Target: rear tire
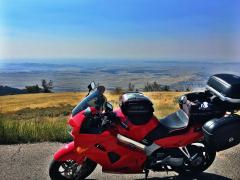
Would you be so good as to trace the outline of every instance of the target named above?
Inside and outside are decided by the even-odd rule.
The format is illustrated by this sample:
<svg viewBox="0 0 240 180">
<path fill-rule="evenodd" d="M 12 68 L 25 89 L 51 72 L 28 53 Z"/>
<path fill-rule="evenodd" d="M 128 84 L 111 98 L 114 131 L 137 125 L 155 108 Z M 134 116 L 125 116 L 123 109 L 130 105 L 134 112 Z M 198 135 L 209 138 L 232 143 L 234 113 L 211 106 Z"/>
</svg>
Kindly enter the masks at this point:
<svg viewBox="0 0 240 180">
<path fill-rule="evenodd" d="M 89 176 L 94 170 L 96 168 L 97 164 L 93 161 L 89 159 L 87 159 L 83 162 L 84 163 L 80 165 L 75 162 L 71 160 L 67 161 L 60 161 L 52 160 L 52 161 L 49 168 L 49 175 L 52 180 L 82 180 Z M 62 169 L 64 170 L 61 170 Z"/>
<path fill-rule="evenodd" d="M 204 171 L 209 168 L 212 163 L 214 162 L 216 155 L 216 151 L 208 148 L 206 147 L 198 147 L 194 145 L 190 145 L 188 148 L 190 154 L 199 153 L 200 155 L 199 157 L 203 159 L 204 161 L 203 160 L 200 164 L 194 165 L 190 165 L 192 164 L 187 161 L 189 160 L 185 160 L 185 162 L 186 162 L 184 166 L 176 168 L 174 168 L 174 172 L 175 171 L 181 176 L 196 176 Z"/>
</svg>

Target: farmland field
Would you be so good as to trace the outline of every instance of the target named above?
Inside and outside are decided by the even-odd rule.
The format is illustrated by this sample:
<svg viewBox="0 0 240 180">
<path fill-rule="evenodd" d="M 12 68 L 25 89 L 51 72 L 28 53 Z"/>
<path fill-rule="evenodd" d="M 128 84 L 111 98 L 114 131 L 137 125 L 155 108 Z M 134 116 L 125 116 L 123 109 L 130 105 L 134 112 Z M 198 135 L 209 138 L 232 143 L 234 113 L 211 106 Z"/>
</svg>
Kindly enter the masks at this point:
<svg viewBox="0 0 240 180">
<path fill-rule="evenodd" d="M 9 96 L 0 96 L 0 144 L 24 143 L 29 142 L 56 141 L 65 142 L 71 139 L 67 132 L 67 120 L 73 107 L 84 97 L 86 93 L 80 92 L 70 92 L 66 93 L 60 93 L 38 94 L 13 95 Z M 144 93 L 153 101 L 155 111 L 155 115 L 159 118 L 163 117 L 170 113 L 175 111 L 178 107 L 177 102 L 177 98 L 184 93 L 182 92 L 148 92 Z M 108 92 L 106 94 L 107 100 L 115 106 L 113 107 L 118 107 L 120 95 L 113 94 Z"/>
</svg>

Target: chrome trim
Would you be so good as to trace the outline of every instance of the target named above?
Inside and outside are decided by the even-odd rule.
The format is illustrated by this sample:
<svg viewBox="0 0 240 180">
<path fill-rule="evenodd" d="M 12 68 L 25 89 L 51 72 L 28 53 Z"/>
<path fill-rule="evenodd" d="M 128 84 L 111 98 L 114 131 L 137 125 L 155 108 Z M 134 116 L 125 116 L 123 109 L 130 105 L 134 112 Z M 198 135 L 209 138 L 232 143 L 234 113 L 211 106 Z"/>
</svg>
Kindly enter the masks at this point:
<svg viewBox="0 0 240 180">
<path fill-rule="evenodd" d="M 240 99 L 235 99 L 227 97 L 226 97 L 222 94 L 213 88 L 207 85 L 206 88 L 211 91 L 216 95 L 223 101 L 225 101 L 233 103 L 240 103 Z"/>
<path fill-rule="evenodd" d="M 188 151 L 187 147 L 179 147 L 179 148 L 184 155 L 188 158 L 190 159 L 191 157 Z"/>
<path fill-rule="evenodd" d="M 128 145 L 133 146 L 145 152 L 147 156 L 149 156 L 155 151 L 160 148 L 160 146 L 154 143 L 149 146 L 147 146 L 131 139 L 121 135 L 122 134 L 117 134 L 117 139 L 121 142 Z"/>
<path fill-rule="evenodd" d="M 131 139 L 126 137 L 119 134 L 117 134 L 117 139 L 121 142 L 127 144 L 131 146 L 133 146 L 143 151 L 145 151 L 146 146 L 145 145 Z"/>
</svg>

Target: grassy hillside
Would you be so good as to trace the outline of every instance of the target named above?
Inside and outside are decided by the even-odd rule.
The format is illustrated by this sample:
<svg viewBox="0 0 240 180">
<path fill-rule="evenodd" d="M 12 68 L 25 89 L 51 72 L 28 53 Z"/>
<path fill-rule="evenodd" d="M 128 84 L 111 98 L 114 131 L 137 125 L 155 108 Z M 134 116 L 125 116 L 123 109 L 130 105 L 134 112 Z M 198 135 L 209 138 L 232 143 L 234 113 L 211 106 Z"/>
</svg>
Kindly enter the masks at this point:
<svg viewBox="0 0 240 180">
<path fill-rule="evenodd" d="M 61 93 L 39 94 L 26 94 L 22 95 L 0 96 L 0 144 L 11 143 L 31 142 L 48 141 L 57 141 L 64 142 L 70 140 L 70 138 L 67 132 L 67 119 L 70 114 L 71 110 L 86 94 L 81 92 Z M 159 117 L 163 117 L 170 113 L 175 111 L 178 107 L 175 99 L 184 93 L 176 92 L 153 92 L 149 93 L 143 93 L 152 99 L 153 103 L 154 103 L 155 115 Z M 119 95 L 114 95 L 110 93 L 106 93 L 107 100 L 112 103 L 114 107 L 118 107 L 119 99 Z"/>
</svg>

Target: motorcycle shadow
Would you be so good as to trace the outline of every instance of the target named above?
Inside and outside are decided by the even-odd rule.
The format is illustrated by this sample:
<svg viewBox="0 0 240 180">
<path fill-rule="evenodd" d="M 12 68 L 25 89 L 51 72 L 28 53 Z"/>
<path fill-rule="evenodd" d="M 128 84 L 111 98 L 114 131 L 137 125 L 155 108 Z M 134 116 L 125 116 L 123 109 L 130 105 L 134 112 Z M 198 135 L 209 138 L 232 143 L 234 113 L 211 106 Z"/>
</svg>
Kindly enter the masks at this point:
<svg viewBox="0 0 240 180">
<path fill-rule="evenodd" d="M 187 176 L 177 176 L 161 177 L 156 177 L 148 178 L 148 180 L 231 180 L 231 179 L 226 177 L 210 173 L 203 173 L 201 174 L 193 177 L 189 176 L 185 177 Z M 134 179 L 137 180 L 144 180 L 144 178 L 142 179 Z"/>
</svg>

